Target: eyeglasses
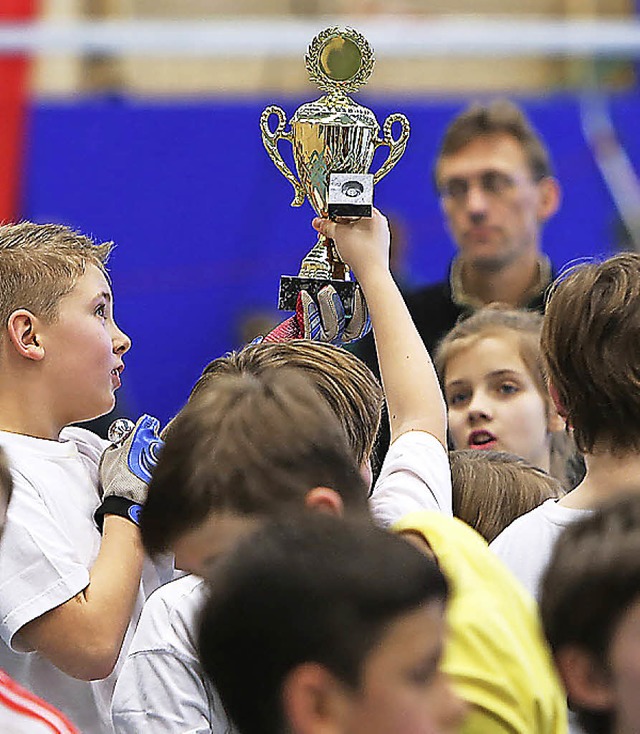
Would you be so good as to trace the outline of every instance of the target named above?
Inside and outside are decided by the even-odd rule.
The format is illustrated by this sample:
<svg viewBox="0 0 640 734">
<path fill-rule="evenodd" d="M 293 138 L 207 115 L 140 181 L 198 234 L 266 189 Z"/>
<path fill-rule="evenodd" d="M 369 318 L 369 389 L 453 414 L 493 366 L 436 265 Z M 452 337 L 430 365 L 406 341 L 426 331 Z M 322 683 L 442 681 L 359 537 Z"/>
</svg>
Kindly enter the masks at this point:
<svg viewBox="0 0 640 734">
<path fill-rule="evenodd" d="M 476 180 L 483 192 L 492 196 L 498 197 L 504 195 L 515 187 L 518 182 L 517 179 L 507 174 L 498 171 L 490 170 L 470 179 L 455 177 L 445 181 L 439 185 L 439 195 L 456 203 L 461 203 L 465 201 L 468 195 L 473 181 Z"/>
</svg>

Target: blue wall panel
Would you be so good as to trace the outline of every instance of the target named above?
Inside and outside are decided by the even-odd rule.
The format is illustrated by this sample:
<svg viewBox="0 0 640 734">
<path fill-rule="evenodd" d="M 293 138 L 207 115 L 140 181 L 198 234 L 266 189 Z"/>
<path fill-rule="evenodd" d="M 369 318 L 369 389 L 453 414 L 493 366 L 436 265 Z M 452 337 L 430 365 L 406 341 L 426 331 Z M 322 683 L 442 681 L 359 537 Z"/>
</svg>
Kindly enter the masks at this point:
<svg viewBox="0 0 640 734">
<path fill-rule="evenodd" d="M 301 258 L 316 238 L 309 224 L 312 214 L 308 203 L 299 209 L 290 209 L 291 187 L 271 163 L 261 144 L 258 122 L 262 108 L 273 101 L 279 101 L 290 116 L 301 101 L 258 100 L 235 102 L 154 103 L 114 98 L 37 104 L 32 111 L 23 213 L 32 221 L 61 221 L 102 239 L 114 239 L 118 245 L 111 262 L 118 322 L 134 339 L 123 381 L 131 412 L 148 411 L 165 420 L 182 405 L 191 385 L 208 360 L 239 345 L 238 324 L 247 310 L 273 310 L 280 273 L 295 274 Z M 374 109 L 380 121 L 392 111 L 403 111 L 411 121 L 412 133 L 405 156 L 376 190 L 376 205 L 402 222 L 407 236 L 405 278 L 410 286 L 441 278 L 454 251 L 443 227 L 429 169 L 447 121 L 463 106 L 463 102 L 373 99 L 362 96 L 359 100 Z M 557 266 L 579 256 L 608 252 L 613 243 L 615 210 L 582 136 L 575 99 L 566 96 L 521 101 L 549 143 L 564 190 L 563 208 L 546 229 L 545 246 Z M 623 96 L 614 101 L 615 118 L 635 160 L 640 160 L 640 142 L 635 134 L 640 102 L 636 96 Z"/>
</svg>

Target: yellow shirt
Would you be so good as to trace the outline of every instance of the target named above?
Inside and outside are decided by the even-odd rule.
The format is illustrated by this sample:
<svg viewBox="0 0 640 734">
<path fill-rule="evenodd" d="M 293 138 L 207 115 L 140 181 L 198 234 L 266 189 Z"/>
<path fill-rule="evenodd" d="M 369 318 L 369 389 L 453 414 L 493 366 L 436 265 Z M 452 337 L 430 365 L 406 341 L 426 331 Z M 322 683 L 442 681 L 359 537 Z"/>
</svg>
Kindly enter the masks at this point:
<svg viewBox="0 0 640 734">
<path fill-rule="evenodd" d="M 540 624 L 536 603 L 489 548 L 482 537 L 461 521 L 435 512 L 416 512 L 402 518 L 392 529 L 397 532 L 411 531 L 420 535 L 428 542 L 451 586 L 451 594 L 447 614 L 449 632 L 442 667 L 450 676 L 455 689 L 461 697 L 472 705 L 462 730 L 463 734 L 567 734 L 567 712 L 566 697 L 558 678 Z"/>
</svg>

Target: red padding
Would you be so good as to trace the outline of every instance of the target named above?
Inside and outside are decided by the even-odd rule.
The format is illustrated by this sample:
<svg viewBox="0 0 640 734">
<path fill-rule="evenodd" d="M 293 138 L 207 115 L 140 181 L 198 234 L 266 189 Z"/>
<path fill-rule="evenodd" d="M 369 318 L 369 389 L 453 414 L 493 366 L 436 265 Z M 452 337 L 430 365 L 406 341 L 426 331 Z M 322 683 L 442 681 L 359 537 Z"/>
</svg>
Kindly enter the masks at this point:
<svg viewBox="0 0 640 734">
<path fill-rule="evenodd" d="M 0 56 L 0 222 L 17 220 L 20 216 L 20 196 L 22 185 L 23 157 L 26 144 L 25 135 L 25 124 L 28 87 L 29 59 L 23 56 Z M 0 23 L 27 21 L 34 18 L 39 8 L 38 0 L 1 0 L 0 5 Z"/>
</svg>

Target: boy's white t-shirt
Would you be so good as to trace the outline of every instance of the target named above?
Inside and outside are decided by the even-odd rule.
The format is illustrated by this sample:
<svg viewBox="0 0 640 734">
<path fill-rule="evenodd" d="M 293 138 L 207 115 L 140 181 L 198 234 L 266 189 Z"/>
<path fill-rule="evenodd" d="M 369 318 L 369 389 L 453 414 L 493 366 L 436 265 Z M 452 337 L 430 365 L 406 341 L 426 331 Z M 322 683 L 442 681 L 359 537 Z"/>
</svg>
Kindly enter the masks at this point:
<svg viewBox="0 0 640 734">
<path fill-rule="evenodd" d="M 35 651 L 28 650 L 18 632 L 27 623 L 76 596 L 89 584 L 89 571 L 99 552 L 101 537 L 92 517 L 100 502 L 98 468 L 100 457 L 108 443 L 89 431 L 79 428 L 65 428 L 57 442 L 0 431 L 0 443 L 8 453 L 14 484 L 14 491 L 8 510 L 6 527 L 0 545 L 0 666 L 15 680 L 62 711 L 85 734 L 101 734 L 112 731 L 110 720 L 110 703 L 116 677 L 129 645 L 145 598 L 158 586 L 171 578 L 172 569 L 169 563 L 156 566 L 146 559 L 136 606 L 114 672 L 105 680 L 88 682 L 77 680 L 63 673 Z"/>
<path fill-rule="evenodd" d="M 132 644 L 117 681 L 112 702 L 112 718 L 116 734 L 136 734 L 143 731 L 152 734 L 184 733 L 195 734 L 224 734 L 232 730 L 216 691 L 205 676 L 197 656 L 196 645 L 198 618 L 206 597 L 205 580 L 193 575 L 188 575 L 167 584 L 153 593 L 145 605 Z"/>
<path fill-rule="evenodd" d="M 391 444 L 369 502 L 372 514 L 377 524 L 388 528 L 407 514 L 426 509 L 452 516 L 452 498 L 451 475 L 448 454 L 444 447 L 433 435 L 423 431 L 414 430 L 402 434 Z"/>
<path fill-rule="evenodd" d="M 205 597 L 205 582 L 194 576 L 186 576 L 158 589 L 146 603 L 127 658 L 120 673 L 113 698 L 112 715 L 117 734 L 134 734 L 142 730 L 154 734 L 203 734 L 207 732 L 226 734 L 231 728 L 214 688 L 206 681 L 197 658 L 196 645 L 197 619 Z M 387 527 L 408 513 L 417 510 L 428 509 L 451 514 L 451 479 L 447 452 L 434 436 L 420 431 L 411 431 L 402 435 L 391 445 L 370 500 L 372 513 L 377 523 Z"/>
<path fill-rule="evenodd" d="M 568 525 L 590 514 L 592 510 L 570 508 L 558 504 L 556 500 L 550 499 L 515 520 L 495 538 L 490 547 L 535 598 L 539 600 L 540 584 L 543 575 L 549 563 L 555 543 L 562 532 Z"/>
</svg>

